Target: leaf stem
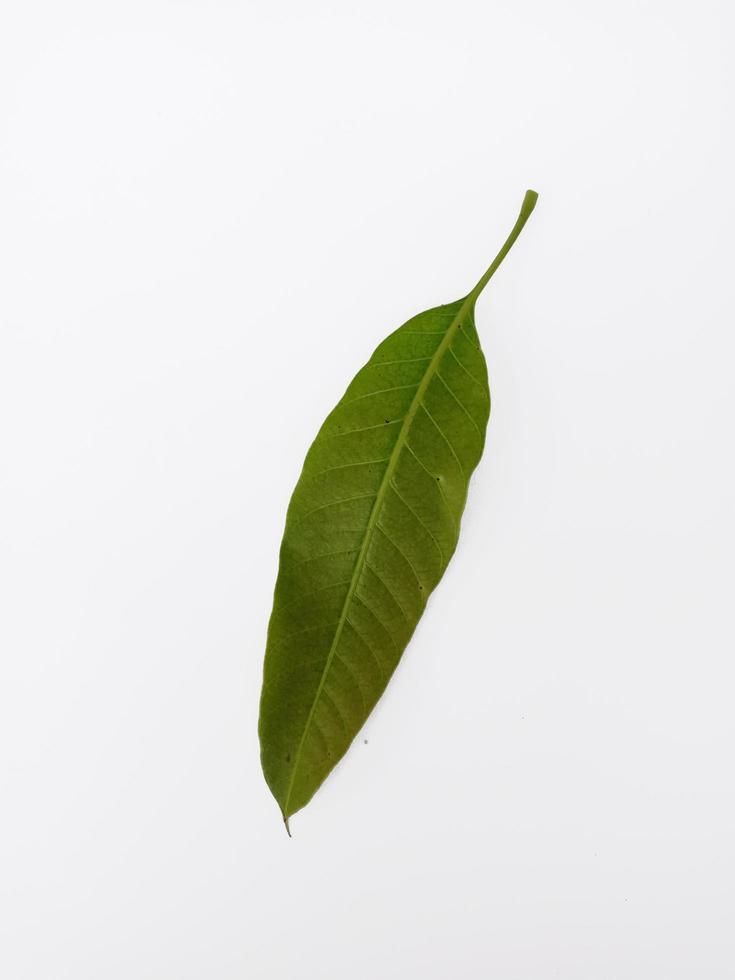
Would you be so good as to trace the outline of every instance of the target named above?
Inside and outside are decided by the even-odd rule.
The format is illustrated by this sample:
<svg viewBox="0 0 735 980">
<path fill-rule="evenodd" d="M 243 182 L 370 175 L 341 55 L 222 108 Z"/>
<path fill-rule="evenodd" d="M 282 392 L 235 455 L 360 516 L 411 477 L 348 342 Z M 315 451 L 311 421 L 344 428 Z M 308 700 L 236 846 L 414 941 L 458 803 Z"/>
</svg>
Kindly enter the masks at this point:
<svg viewBox="0 0 735 980">
<path fill-rule="evenodd" d="M 490 279 L 501 264 L 520 234 L 535 206 L 538 198 L 538 193 L 532 190 L 527 190 L 516 222 L 507 239 L 491 264 L 466 299 L 473 305 Z"/>
</svg>

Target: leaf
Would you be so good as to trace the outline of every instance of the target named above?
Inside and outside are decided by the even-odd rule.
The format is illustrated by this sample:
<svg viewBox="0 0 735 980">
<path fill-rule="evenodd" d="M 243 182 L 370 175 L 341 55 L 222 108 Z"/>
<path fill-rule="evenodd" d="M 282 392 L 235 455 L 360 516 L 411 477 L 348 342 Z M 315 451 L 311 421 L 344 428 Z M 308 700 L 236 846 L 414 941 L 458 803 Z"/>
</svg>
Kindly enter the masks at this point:
<svg viewBox="0 0 735 980">
<path fill-rule="evenodd" d="M 474 322 L 475 301 L 515 241 L 535 205 L 537 193 L 527 191 L 517 222 L 501 251 L 473 290 L 464 299 L 420 313 L 386 338 L 355 377 L 312 443 L 288 509 L 266 649 L 259 727 L 263 772 L 285 820 L 306 804 L 346 751 L 384 690 L 456 546 L 470 477 L 482 454 L 490 406 L 486 366 Z"/>
</svg>

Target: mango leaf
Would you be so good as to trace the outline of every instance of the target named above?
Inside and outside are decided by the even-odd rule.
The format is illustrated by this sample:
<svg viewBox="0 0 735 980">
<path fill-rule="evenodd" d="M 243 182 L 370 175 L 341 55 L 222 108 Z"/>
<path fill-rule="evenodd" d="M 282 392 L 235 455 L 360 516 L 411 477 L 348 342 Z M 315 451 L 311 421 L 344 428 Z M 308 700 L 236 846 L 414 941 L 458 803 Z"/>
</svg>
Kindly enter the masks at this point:
<svg viewBox="0 0 735 980">
<path fill-rule="evenodd" d="M 288 509 L 266 648 L 259 726 L 263 772 L 285 820 L 306 804 L 345 752 L 382 694 L 456 546 L 470 478 L 482 454 L 490 406 L 486 365 L 474 323 L 475 301 L 519 235 L 536 202 L 536 192 L 527 191 L 517 222 L 500 252 L 473 290 L 461 300 L 420 313 L 387 337 L 356 376 L 312 443 Z"/>
</svg>

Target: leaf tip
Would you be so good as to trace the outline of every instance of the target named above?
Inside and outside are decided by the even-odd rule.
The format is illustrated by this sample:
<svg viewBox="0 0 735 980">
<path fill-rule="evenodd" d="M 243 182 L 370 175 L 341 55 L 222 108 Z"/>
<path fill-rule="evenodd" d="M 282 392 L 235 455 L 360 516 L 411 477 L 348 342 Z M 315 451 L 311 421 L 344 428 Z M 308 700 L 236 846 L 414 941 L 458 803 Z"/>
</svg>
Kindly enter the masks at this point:
<svg viewBox="0 0 735 980">
<path fill-rule="evenodd" d="M 289 817 L 283 812 L 283 820 L 285 828 L 290 839 L 292 836 L 289 825 Z"/>
</svg>

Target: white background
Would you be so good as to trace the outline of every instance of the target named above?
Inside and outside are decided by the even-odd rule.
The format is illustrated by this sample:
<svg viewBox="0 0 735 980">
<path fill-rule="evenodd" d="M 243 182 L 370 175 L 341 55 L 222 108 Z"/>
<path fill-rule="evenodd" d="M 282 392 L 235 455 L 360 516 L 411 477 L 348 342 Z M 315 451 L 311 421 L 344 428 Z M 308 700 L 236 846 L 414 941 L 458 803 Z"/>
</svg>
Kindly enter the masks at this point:
<svg viewBox="0 0 735 980">
<path fill-rule="evenodd" d="M 4 0 L 0 38 L 0 967 L 2 980 L 476 980 L 735 978 L 733 476 L 733 251 L 733 11 L 727 0 L 420 2 L 36 2 Z M 309 441 L 350 378 L 384 335 L 420 309 L 462 296 L 482 273 L 513 222 L 527 186 L 540 191 L 539 208 L 476 311 L 494 393 L 486 454 L 473 482 L 460 547 L 386 695 L 343 763 L 286 834 L 260 772 L 256 727 L 263 649 L 285 509 Z"/>
</svg>

